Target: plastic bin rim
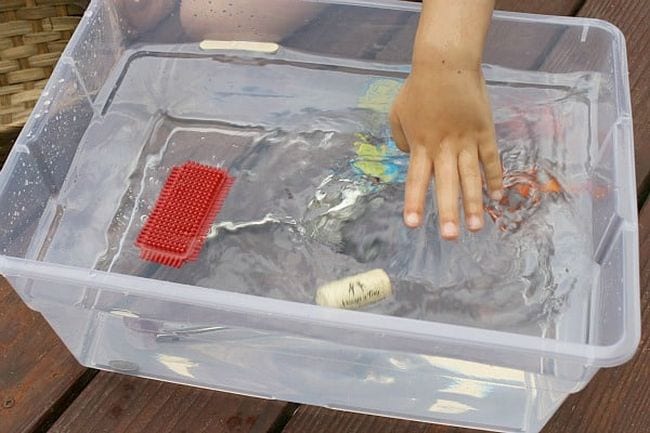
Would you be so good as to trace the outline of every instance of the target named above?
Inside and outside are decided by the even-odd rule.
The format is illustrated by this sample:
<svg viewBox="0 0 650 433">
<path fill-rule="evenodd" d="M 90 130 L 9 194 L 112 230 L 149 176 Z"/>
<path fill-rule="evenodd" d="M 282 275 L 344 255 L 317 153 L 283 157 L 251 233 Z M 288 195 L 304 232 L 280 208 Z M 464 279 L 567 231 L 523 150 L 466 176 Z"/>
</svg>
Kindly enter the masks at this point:
<svg viewBox="0 0 650 433">
<path fill-rule="evenodd" d="M 0 256 L 0 272 L 6 275 L 59 283 L 67 283 L 120 292 L 130 295 L 140 295 L 156 299 L 203 307 L 216 307 L 262 319 L 271 317 L 279 318 L 304 326 L 294 326 L 295 332 L 314 339 L 329 340 L 321 335 L 316 336 L 308 331 L 327 327 L 341 329 L 355 329 L 359 334 L 382 335 L 407 339 L 426 345 L 447 341 L 456 344 L 467 343 L 468 348 L 480 346 L 579 362 L 586 366 L 605 367 L 620 365 L 632 357 L 640 341 L 640 327 L 634 319 L 640 312 L 630 311 L 622 337 L 615 344 L 602 346 L 553 340 L 532 336 L 466 326 L 433 322 L 347 310 L 343 310 L 231 292 L 122 274 L 111 273 L 12 257 Z M 337 342 L 337 333 L 333 333 L 330 341 Z M 635 309 L 640 309 L 640 305 L 636 304 Z"/>
</svg>

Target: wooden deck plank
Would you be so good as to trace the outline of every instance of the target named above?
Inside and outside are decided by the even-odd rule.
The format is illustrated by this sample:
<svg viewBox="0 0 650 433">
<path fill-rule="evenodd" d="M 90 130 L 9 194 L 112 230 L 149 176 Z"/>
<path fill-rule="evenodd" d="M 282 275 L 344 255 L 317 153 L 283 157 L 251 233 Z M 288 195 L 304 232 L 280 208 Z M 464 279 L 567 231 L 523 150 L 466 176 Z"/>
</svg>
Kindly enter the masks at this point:
<svg viewBox="0 0 650 433">
<path fill-rule="evenodd" d="M 541 59 L 553 46 L 561 35 L 559 29 L 549 28 L 540 33 L 540 30 L 525 23 L 504 23 L 501 27 L 491 27 L 485 51 L 485 60 L 490 63 L 512 68 L 525 69 L 533 68 L 539 65 Z M 496 9 L 507 11 L 545 14 L 552 15 L 571 15 L 578 9 L 583 0 L 555 0 L 546 2 L 511 0 L 497 0 Z M 403 26 L 401 30 L 390 36 L 382 49 L 377 53 L 377 59 L 395 62 L 409 62 L 411 57 L 411 47 L 414 38 L 418 17 L 413 15 Z M 523 45 L 528 49 L 522 49 Z"/>
<path fill-rule="evenodd" d="M 8 129 L 0 132 L 0 168 L 1 168 L 9 153 L 17 137 L 20 132 L 20 129 Z"/>
<path fill-rule="evenodd" d="M 254 433 L 266 433 L 278 430 L 296 406 L 282 402 L 264 400 L 144 379 L 102 372 L 91 383 L 52 427 L 50 433 L 95 433 L 150 432 L 163 433 L 167 432 Z"/>
<path fill-rule="evenodd" d="M 390 60 L 394 62 L 409 62 L 411 57 L 411 48 L 418 17 L 414 15 L 405 19 L 404 15 L 398 12 L 390 13 L 374 13 L 366 8 L 353 8 L 349 10 L 340 8 L 326 8 L 313 22 L 284 41 L 283 45 L 295 48 L 308 47 L 313 51 L 314 47 L 329 56 L 376 58 L 380 60 Z M 516 48 L 517 55 L 510 55 L 503 43 L 488 45 L 488 55 L 495 57 L 493 60 L 505 66 L 527 68 L 536 63 L 547 45 L 554 43 L 558 36 L 555 29 L 548 29 L 541 42 L 539 32 L 530 32 L 530 26 L 514 24 L 501 31 L 513 32 L 513 28 L 521 33 L 515 38 L 501 38 L 499 30 L 493 31 L 490 37 L 495 40 L 507 40 Z M 502 10 L 560 15 L 571 14 L 583 0 L 555 0 L 548 2 L 524 2 L 512 0 L 499 0 L 496 7 Z M 523 42 L 531 45 L 530 55 L 522 56 L 520 47 Z"/>
<path fill-rule="evenodd" d="M 533 1 L 511 0 L 496 0 L 495 5 L 495 9 L 499 10 L 517 12 L 556 15 L 574 15 L 579 9 L 585 0 L 555 0 Z M 406 0 L 408 1 L 421 2 L 421 0 Z"/>
<path fill-rule="evenodd" d="M 310 24 L 283 40 L 282 45 L 292 48 L 309 50 L 313 54 L 322 54 L 326 56 L 356 57 L 373 58 L 392 37 L 396 29 L 404 25 L 404 15 L 398 11 L 383 12 L 379 10 L 360 7 L 351 8 L 331 7 L 324 8 Z"/>
<path fill-rule="evenodd" d="M 33 432 L 64 406 L 75 390 L 85 383 L 85 369 L 79 365 L 40 315 L 27 307 L 13 290 L 5 279 L 0 277 L 0 432 L 6 433 Z"/>
<path fill-rule="evenodd" d="M 574 15 L 579 9 L 584 2 L 584 0 L 556 0 L 534 1 L 508 0 L 496 0 L 495 8 L 499 10 L 552 15 Z"/>
<path fill-rule="evenodd" d="M 582 392 L 570 396 L 565 402 L 543 430 L 543 433 L 583 433 L 606 432 L 647 433 L 650 422 L 650 395 L 647 391 L 650 387 L 650 311 L 650 200 L 643 209 L 640 218 L 640 244 L 641 258 L 640 262 L 642 295 L 641 307 L 643 337 L 635 357 L 629 362 L 617 368 L 602 369 Z M 479 433 L 472 430 L 342 412 L 310 406 L 301 406 L 287 424 L 282 433 L 387 433 L 399 431 L 414 433 Z"/>
<path fill-rule="evenodd" d="M 646 0 L 587 0 L 579 12 L 579 16 L 598 18 L 606 20 L 619 27 L 625 35 L 627 48 L 630 86 L 632 97 L 632 108 L 634 127 L 635 149 L 635 163 L 639 203 L 643 203 L 650 192 L 650 57 L 648 53 L 650 49 L 650 6 Z M 588 54 L 597 51 L 598 45 L 604 42 L 603 38 L 587 34 L 584 42 L 588 46 L 576 46 L 575 41 L 582 29 L 577 29 L 569 32 L 561 38 L 546 62 L 541 69 L 552 71 L 567 64 L 598 65 L 602 60 L 597 56 Z"/>
</svg>

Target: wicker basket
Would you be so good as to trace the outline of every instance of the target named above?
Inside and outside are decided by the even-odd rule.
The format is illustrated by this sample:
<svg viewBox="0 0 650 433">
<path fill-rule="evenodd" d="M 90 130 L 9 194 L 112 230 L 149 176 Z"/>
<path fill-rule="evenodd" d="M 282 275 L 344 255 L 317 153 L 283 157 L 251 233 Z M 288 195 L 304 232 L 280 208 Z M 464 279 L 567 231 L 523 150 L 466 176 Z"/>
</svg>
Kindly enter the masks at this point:
<svg viewBox="0 0 650 433">
<path fill-rule="evenodd" d="M 89 2 L 88 0 L 0 0 L 0 138 L 22 128 L 36 102 L 60 55 L 65 47 Z M 0 143 L 0 147 L 5 147 L 9 143 Z"/>
</svg>

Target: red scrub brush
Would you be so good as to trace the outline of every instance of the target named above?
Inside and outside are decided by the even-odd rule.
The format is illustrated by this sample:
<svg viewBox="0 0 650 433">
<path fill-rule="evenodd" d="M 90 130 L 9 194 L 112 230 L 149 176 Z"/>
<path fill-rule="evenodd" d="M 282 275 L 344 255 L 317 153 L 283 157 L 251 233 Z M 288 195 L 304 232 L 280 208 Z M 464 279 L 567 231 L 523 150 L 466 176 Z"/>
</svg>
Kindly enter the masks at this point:
<svg viewBox="0 0 650 433">
<path fill-rule="evenodd" d="M 193 162 L 188 162 L 183 165 L 174 167 L 165 184 L 153 209 L 134 244 L 142 251 L 140 255 L 142 259 L 177 268 L 189 261 L 197 259 L 211 224 L 220 210 L 232 184 L 233 180 L 226 170 Z"/>
</svg>

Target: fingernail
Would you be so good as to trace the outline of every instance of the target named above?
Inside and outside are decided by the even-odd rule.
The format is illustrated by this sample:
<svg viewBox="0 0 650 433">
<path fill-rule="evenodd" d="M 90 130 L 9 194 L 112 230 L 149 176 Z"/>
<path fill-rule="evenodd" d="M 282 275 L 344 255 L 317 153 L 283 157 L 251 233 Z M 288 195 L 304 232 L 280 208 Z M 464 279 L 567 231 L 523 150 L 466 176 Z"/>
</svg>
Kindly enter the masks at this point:
<svg viewBox="0 0 650 433">
<path fill-rule="evenodd" d="M 448 222 L 442 225 L 442 236 L 445 238 L 454 238 L 458 236 L 458 229 L 456 224 L 452 222 Z"/>
<path fill-rule="evenodd" d="M 468 226 L 470 230 L 479 230 L 481 229 L 483 225 L 483 221 L 479 216 L 473 215 L 468 218 Z"/>
<path fill-rule="evenodd" d="M 492 200 L 499 201 L 503 198 L 503 194 L 502 190 L 498 190 L 490 193 L 490 196 Z"/>
<path fill-rule="evenodd" d="M 414 228 L 414 227 L 418 227 L 420 223 L 420 218 L 418 214 L 416 213 L 408 213 L 405 217 L 405 221 L 408 226 Z"/>
</svg>

